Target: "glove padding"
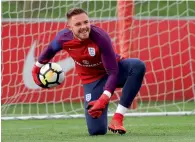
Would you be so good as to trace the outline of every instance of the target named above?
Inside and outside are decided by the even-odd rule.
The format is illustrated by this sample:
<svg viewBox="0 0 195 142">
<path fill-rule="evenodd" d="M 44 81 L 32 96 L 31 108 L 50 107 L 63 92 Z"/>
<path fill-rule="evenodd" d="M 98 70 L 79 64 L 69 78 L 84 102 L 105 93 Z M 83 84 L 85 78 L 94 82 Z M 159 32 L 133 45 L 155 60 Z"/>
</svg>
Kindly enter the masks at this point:
<svg viewBox="0 0 195 142">
<path fill-rule="evenodd" d="M 96 119 L 100 117 L 102 115 L 103 111 L 106 107 L 109 102 L 109 97 L 107 95 L 103 94 L 102 94 L 100 98 L 97 100 L 89 102 L 87 107 L 89 115 L 93 118 Z"/>
<path fill-rule="evenodd" d="M 39 77 L 39 73 L 41 68 L 35 65 L 34 65 L 32 70 L 32 74 L 34 82 L 39 86 L 43 88 L 45 88 L 43 84 L 40 82 Z"/>
</svg>

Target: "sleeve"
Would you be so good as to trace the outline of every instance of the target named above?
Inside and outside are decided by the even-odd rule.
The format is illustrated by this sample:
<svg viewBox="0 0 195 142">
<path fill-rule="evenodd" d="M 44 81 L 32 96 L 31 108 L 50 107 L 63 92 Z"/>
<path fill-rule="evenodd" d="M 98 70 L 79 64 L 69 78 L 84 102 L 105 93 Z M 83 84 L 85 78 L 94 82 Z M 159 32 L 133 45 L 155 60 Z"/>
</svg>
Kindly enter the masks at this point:
<svg viewBox="0 0 195 142">
<path fill-rule="evenodd" d="M 39 55 L 38 62 L 41 64 L 45 64 L 49 62 L 56 54 L 56 53 L 62 49 L 62 44 L 61 44 L 59 39 L 57 36 L 48 46 L 48 47 L 44 49 L 40 56 Z"/>
<path fill-rule="evenodd" d="M 101 58 L 105 69 L 108 75 L 108 78 L 104 88 L 105 91 L 109 91 L 112 95 L 116 87 L 118 79 L 118 74 L 119 70 L 118 68 L 118 64 L 116 60 L 116 56 L 112 46 L 112 44 L 111 40 L 109 36 L 106 32 L 99 28 L 96 27 L 91 29 L 90 37 L 95 44 L 100 48 L 101 54 Z"/>
</svg>

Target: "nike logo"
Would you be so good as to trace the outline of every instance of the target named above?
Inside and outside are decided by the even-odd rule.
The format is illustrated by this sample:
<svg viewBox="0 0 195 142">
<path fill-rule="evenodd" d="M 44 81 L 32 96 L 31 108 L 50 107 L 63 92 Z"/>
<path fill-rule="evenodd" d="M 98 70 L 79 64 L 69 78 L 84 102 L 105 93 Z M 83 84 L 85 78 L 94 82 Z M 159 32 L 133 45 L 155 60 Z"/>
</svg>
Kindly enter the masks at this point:
<svg viewBox="0 0 195 142">
<path fill-rule="evenodd" d="M 27 88 L 32 89 L 37 89 L 41 88 L 37 85 L 36 84 L 33 79 L 32 74 L 32 69 L 35 63 L 34 55 L 34 51 L 36 47 L 36 41 L 34 41 L 29 51 L 24 63 L 23 70 L 23 78 L 24 84 Z M 75 63 L 74 62 L 72 59 L 72 58 L 69 57 L 65 59 L 58 62 L 57 62 L 62 68 L 64 72 L 65 73 L 66 73 L 74 68 Z"/>
</svg>

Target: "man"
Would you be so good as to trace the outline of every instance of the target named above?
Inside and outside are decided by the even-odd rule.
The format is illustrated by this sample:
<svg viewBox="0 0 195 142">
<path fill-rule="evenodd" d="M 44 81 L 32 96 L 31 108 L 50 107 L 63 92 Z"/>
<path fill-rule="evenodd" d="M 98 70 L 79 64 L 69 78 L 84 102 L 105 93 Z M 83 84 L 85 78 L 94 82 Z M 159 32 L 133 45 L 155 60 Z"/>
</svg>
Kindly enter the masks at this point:
<svg viewBox="0 0 195 142">
<path fill-rule="evenodd" d="M 41 67 L 52 59 L 58 51 L 62 50 L 66 50 L 75 62 L 76 70 L 79 76 L 82 81 L 84 87 L 85 109 L 85 113 L 88 130 L 90 135 L 103 135 L 107 133 L 107 127 L 111 132 L 122 134 L 127 133 L 123 125 L 123 121 L 124 115 L 132 103 L 136 95 L 140 89 L 145 72 L 145 64 L 138 59 L 125 59 L 120 56 L 114 52 L 110 38 L 106 32 L 100 28 L 96 26 L 90 24 L 89 18 L 87 13 L 82 9 L 78 8 L 74 8 L 69 10 L 67 14 L 68 24 L 67 28 L 59 32 L 52 42 L 49 45 L 42 53 L 39 57 L 34 67 L 32 72 L 34 80 L 39 86 L 43 87 L 38 79 L 38 75 Z M 109 101 L 116 87 L 123 87 L 121 98 L 115 113 L 108 127 L 107 122 L 107 114 Z"/>
</svg>

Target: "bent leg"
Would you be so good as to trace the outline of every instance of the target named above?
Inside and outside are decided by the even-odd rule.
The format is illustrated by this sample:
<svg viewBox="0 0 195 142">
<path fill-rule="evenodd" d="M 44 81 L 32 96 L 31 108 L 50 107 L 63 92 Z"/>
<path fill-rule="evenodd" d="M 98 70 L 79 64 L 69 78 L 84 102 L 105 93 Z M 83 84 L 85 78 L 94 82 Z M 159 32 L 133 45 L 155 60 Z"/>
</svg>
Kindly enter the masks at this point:
<svg viewBox="0 0 195 142">
<path fill-rule="evenodd" d="M 106 108 L 100 117 L 96 119 L 92 118 L 88 113 L 87 106 L 90 101 L 97 100 L 101 95 L 103 91 L 103 88 L 106 82 L 107 78 L 107 77 L 102 78 L 102 79 L 92 83 L 85 85 L 84 86 L 85 98 L 84 96 L 85 113 L 86 121 L 88 129 L 89 134 L 92 135 L 103 135 L 107 133 L 107 128 L 108 122 L 107 118 L 108 104 Z"/>
<path fill-rule="evenodd" d="M 127 59 L 123 60 L 118 63 L 119 67 L 119 72 L 118 76 L 119 80 L 117 86 L 118 87 L 123 87 L 122 92 L 121 98 L 115 113 L 108 127 L 108 129 L 114 133 L 124 134 L 126 133 L 126 129 L 123 127 L 123 123 L 124 115 L 132 103 L 136 95 L 140 89 L 145 72 L 145 64 L 141 61 L 138 59 L 134 59 L 130 58 L 132 59 Z"/>
<path fill-rule="evenodd" d="M 141 60 L 134 58 L 128 58 L 130 59 L 126 59 L 119 62 L 119 80 L 118 87 L 123 87 L 122 91 L 122 95 L 119 103 L 123 106 L 127 108 L 131 105 L 136 95 L 140 89 L 146 69 L 145 65 Z"/>
</svg>

